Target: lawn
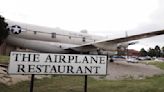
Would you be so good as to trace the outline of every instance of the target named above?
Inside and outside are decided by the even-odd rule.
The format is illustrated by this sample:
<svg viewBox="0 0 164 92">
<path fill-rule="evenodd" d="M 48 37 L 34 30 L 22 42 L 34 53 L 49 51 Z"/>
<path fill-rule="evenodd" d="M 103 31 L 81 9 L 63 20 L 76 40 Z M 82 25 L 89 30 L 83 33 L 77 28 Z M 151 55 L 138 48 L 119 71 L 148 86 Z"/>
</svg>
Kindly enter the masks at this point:
<svg viewBox="0 0 164 92">
<path fill-rule="evenodd" d="M 164 75 L 159 75 L 161 76 L 156 76 L 142 80 L 105 80 L 105 78 L 101 80 L 96 80 L 90 77 L 88 77 L 88 92 L 164 92 Z M 34 92 L 85 92 L 83 91 L 84 87 L 84 76 L 54 76 L 50 78 L 39 79 L 41 80 L 35 79 L 34 86 Z M 23 81 L 25 82 L 21 82 L 14 85 L 8 86 L 4 84 L 0 83 L 0 92 L 29 92 L 29 81 Z M 164 69 L 164 63 L 160 62 L 151 62 L 147 64 L 151 64 L 154 65 L 162 69 Z M 1 60 L 3 61 L 7 61 L 9 58 L 10 57 L 0 56 L 2 57 Z"/>
<path fill-rule="evenodd" d="M 156 76 L 142 80 L 117 80 L 113 81 L 109 80 L 96 80 L 92 78 L 88 78 L 88 92 L 164 92 L 164 75 L 160 75 L 162 76 Z M 76 76 L 57 76 L 55 77 L 42 79 L 40 80 L 35 80 L 34 87 L 34 92 L 83 92 L 84 81 L 84 77 Z M 15 85 L 9 86 L 3 85 L 5 84 L 0 84 L 0 92 L 29 92 L 29 81 L 24 81 L 26 82 L 22 82 Z"/>
<path fill-rule="evenodd" d="M 0 64 L 5 64 L 9 62 L 9 56 L 0 56 Z"/>
<path fill-rule="evenodd" d="M 160 67 L 159 68 L 164 70 L 164 62 L 150 61 L 152 62 L 148 61 L 144 61 L 144 64 L 155 65 L 156 67 Z"/>
</svg>

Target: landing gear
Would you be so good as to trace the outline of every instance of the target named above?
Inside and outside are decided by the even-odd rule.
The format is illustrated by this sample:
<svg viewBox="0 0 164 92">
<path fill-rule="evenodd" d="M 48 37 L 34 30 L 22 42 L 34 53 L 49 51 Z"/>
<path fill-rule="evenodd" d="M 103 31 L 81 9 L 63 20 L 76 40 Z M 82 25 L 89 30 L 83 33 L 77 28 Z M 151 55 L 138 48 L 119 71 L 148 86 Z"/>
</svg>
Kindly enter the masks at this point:
<svg viewBox="0 0 164 92">
<path fill-rule="evenodd" d="M 114 61 L 112 57 L 111 55 L 109 61 L 111 62 L 115 62 Z"/>
<path fill-rule="evenodd" d="M 111 57 L 110 62 L 114 62 L 114 61 Z"/>
</svg>

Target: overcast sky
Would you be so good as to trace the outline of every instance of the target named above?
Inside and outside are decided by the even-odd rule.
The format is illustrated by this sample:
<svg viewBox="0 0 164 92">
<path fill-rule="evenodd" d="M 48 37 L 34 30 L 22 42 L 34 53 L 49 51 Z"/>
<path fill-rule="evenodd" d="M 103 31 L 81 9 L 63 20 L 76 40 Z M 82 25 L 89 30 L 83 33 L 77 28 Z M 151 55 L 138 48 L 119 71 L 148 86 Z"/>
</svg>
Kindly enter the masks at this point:
<svg viewBox="0 0 164 92">
<path fill-rule="evenodd" d="M 125 30 L 129 35 L 136 34 L 158 30 L 164 29 L 164 0 L 0 0 L 0 14 L 6 18 L 11 20 L 20 22 L 33 24 L 42 26 L 53 27 L 53 28 L 58 27 L 66 30 L 80 32 L 80 30 L 87 29 L 90 34 L 94 34 L 106 36 L 109 38 L 117 37 L 121 37 L 125 36 Z M 164 35 L 161 36 L 155 37 L 148 39 L 141 40 L 140 39 L 139 44 L 137 44 L 128 48 L 133 48 L 139 50 L 142 46 L 146 49 L 150 47 L 154 47 L 155 45 L 159 45 L 164 46 L 164 41 L 163 43 Z"/>
</svg>

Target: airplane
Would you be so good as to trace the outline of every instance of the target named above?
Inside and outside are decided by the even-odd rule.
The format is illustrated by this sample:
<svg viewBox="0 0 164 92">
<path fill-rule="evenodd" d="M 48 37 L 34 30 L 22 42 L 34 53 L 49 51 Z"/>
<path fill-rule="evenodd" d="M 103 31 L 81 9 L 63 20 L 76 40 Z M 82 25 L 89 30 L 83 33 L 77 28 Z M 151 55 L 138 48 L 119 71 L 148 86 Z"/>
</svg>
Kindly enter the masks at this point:
<svg viewBox="0 0 164 92">
<path fill-rule="evenodd" d="M 128 45 L 132 45 L 136 43 L 137 42 L 130 42 L 129 44 L 129 41 L 141 39 L 155 36 L 162 35 L 164 34 L 164 30 L 155 31 L 146 33 L 138 34 L 126 37 L 119 37 L 114 39 L 110 39 L 105 37 L 98 36 L 87 34 L 87 32 L 85 31 L 83 31 L 80 33 L 73 32 L 65 30 L 58 28 L 51 28 L 39 26 L 34 25 L 30 24 L 21 23 L 8 20 L 5 20 L 7 21 L 9 30 L 10 30 L 9 35 L 6 40 L 7 44 L 9 44 L 11 45 L 29 49 L 40 52 L 55 53 L 67 53 L 72 54 L 79 53 L 104 54 L 109 54 L 109 52 L 111 52 L 110 55 L 114 54 L 119 46 L 128 47 Z"/>
</svg>

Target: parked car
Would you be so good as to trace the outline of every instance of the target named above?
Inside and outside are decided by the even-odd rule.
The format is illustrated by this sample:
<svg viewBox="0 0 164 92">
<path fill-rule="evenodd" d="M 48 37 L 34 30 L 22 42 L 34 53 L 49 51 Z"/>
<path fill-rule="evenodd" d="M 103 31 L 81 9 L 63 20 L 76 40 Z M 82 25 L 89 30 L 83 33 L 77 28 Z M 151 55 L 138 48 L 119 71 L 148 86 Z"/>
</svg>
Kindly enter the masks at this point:
<svg viewBox="0 0 164 92">
<path fill-rule="evenodd" d="M 136 59 L 141 60 L 151 60 L 152 58 L 148 56 L 144 56 L 146 57 L 139 57 Z"/>
<path fill-rule="evenodd" d="M 140 61 L 135 58 L 128 58 L 125 60 L 129 63 L 138 63 Z"/>
</svg>

